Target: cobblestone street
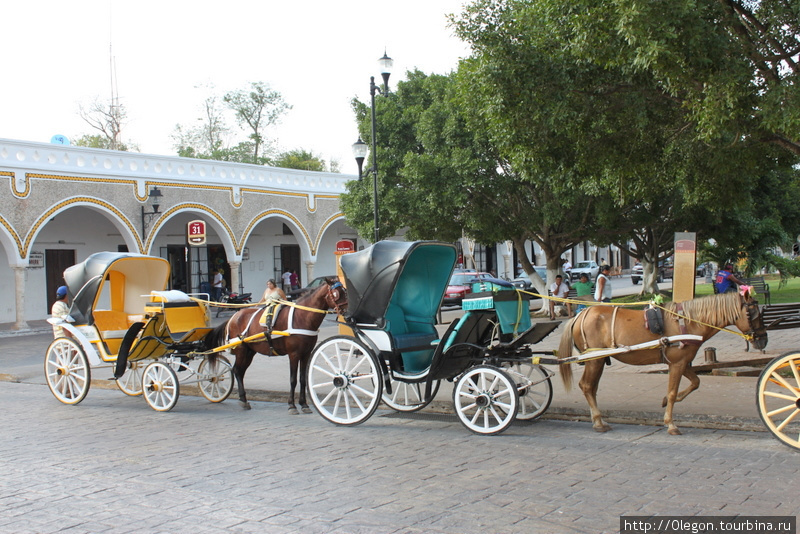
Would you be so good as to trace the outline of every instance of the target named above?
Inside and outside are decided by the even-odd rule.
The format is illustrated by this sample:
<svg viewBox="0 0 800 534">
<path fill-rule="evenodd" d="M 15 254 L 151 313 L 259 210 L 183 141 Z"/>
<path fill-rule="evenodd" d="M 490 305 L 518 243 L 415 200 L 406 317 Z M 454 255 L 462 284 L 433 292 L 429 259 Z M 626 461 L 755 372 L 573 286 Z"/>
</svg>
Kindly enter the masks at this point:
<svg viewBox="0 0 800 534">
<path fill-rule="evenodd" d="M 697 429 L 684 436 L 670 436 L 661 428 L 619 425 L 603 436 L 592 432 L 588 423 L 551 421 L 517 422 L 506 433 L 492 438 L 470 434 L 453 416 L 433 414 L 408 415 L 380 412 L 360 427 L 336 427 L 315 415 L 288 416 L 284 404 L 254 402 L 252 411 L 242 411 L 234 400 L 215 405 L 197 397 L 187 397 L 170 413 L 154 413 L 143 401 L 112 390 L 93 389 L 79 406 L 61 405 L 43 385 L 0 382 L 2 437 L 0 441 L 0 533 L 89 532 L 220 532 L 379 533 L 402 532 L 449 533 L 618 532 L 620 515 L 797 515 L 800 511 L 796 496 L 800 468 L 797 453 L 763 433 Z"/>
</svg>

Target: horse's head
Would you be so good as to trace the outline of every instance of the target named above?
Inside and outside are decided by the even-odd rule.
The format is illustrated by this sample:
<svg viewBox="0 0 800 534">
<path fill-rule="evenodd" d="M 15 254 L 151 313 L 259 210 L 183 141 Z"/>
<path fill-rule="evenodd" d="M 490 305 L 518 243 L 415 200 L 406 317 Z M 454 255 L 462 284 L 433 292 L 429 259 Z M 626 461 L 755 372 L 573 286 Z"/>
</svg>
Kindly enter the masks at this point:
<svg viewBox="0 0 800 534">
<path fill-rule="evenodd" d="M 752 337 L 752 343 L 755 348 L 762 351 L 767 345 L 768 339 L 768 335 L 757 300 L 754 297 L 754 292 L 750 286 L 740 286 L 740 293 L 743 313 L 740 314 L 735 326 L 747 335 Z"/>
<path fill-rule="evenodd" d="M 342 283 L 334 279 L 327 279 L 327 294 L 325 298 L 326 303 L 329 309 L 333 309 L 336 313 L 341 315 L 346 311 L 348 303 L 346 290 Z"/>
</svg>

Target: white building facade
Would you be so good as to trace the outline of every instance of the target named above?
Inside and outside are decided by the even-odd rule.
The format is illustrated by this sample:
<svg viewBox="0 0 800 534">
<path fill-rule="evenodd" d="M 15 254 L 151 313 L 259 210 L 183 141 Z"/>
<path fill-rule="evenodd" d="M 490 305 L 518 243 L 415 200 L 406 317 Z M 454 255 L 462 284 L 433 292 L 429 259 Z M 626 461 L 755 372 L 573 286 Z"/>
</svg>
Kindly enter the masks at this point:
<svg viewBox="0 0 800 534">
<path fill-rule="evenodd" d="M 259 299 L 269 278 L 278 279 L 286 269 L 296 271 L 303 286 L 316 276 L 336 274 L 334 247 L 341 238 L 358 241 L 356 231 L 346 226 L 339 205 L 339 195 L 345 191 L 345 184 L 356 176 L 144 154 L 0 139 L 0 182 L 4 183 L 0 201 L 0 323 L 14 323 L 14 328 L 25 329 L 28 321 L 46 318 L 64 269 L 98 251 L 129 251 L 168 258 L 173 268 L 169 287 L 190 292 L 200 291 L 220 268 L 231 291 L 251 292 Z M 206 223 L 207 243 L 198 247 L 187 245 L 187 224 L 197 219 Z"/>
</svg>

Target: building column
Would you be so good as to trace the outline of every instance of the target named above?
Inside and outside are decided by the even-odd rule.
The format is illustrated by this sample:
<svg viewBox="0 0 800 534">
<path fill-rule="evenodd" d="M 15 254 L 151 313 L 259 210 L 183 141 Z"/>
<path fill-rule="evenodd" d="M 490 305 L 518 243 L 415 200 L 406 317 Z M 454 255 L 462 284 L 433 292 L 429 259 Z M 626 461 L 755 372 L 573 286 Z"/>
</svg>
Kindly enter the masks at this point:
<svg viewBox="0 0 800 534">
<path fill-rule="evenodd" d="M 241 293 L 239 274 L 240 261 L 227 261 L 230 268 L 230 287 L 227 289 L 231 292 Z"/>
<path fill-rule="evenodd" d="M 306 271 L 306 277 L 305 284 L 301 284 L 301 286 L 306 285 L 311 282 L 314 278 L 314 271 L 315 261 L 307 261 L 303 263 L 305 263 Z"/>
<path fill-rule="evenodd" d="M 26 267 L 22 266 L 15 266 L 13 267 L 15 278 L 15 299 L 16 321 L 13 327 L 14 330 L 28 330 L 29 326 L 24 319 L 25 315 L 24 295 L 26 275 Z"/>
</svg>

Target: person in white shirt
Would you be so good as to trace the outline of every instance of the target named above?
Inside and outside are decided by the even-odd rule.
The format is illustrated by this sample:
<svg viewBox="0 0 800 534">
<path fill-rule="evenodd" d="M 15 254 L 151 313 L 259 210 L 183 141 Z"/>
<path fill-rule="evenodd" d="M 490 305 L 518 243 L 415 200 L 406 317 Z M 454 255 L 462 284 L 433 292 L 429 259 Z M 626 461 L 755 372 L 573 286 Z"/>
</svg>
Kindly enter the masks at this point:
<svg viewBox="0 0 800 534">
<path fill-rule="evenodd" d="M 569 292 L 569 287 L 564 283 L 561 275 L 556 275 L 555 282 L 551 285 L 550 290 L 552 296 L 566 299 Z M 555 302 L 550 299 L 550 319 L 555 320 Z M 572 304 L 567 302 L 563 303 L 567 308 L 569 317 L 573 317 Z"/>
<path fill-rule="evenodd" d="M 612 296 L 612 289 L 611 280 L 609 275 L 610 271 L 610 265 L 603 265 L 596 282 L 594 298 L 598 302 L 603 302 L 610 303 Z"/>
<path fill-rule="evenodd" d="M 287 270 L 282 274 L 282 278 L 283 290 L 286 291 L 290 291 L 292 288 L 291 283 L 291 279 L 292 273 L 287 267 Z"/>
</svg>

